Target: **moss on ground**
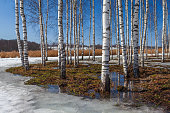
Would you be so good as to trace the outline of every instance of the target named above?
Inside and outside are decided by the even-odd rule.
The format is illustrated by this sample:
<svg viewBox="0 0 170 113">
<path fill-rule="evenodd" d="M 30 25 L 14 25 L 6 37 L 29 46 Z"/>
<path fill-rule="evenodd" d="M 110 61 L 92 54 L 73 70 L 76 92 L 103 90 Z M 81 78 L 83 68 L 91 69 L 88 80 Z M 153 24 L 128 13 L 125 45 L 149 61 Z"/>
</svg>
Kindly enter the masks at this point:
<svg viewBox="0 0 170 113">
<path fill-rule="evenodd" d="M 75 66 L 71 65 L 67 65 L 67 69 L 66 71 L 67 75 L 67 79 L 66 80 L 62 79 L 60 79 L 60 70 L 58 69 L 54 69 L 57 67 L 57 63 L 55 62 L 49 62 L 51 63 L 47 63 L 47 65 L 43 67 L 41 64 L 38 64 L 30 65 L 30 69 L 27 71 L 25 71 L 23 67 L 15 67 L 5 70 L 8 72 L 10 72 L 14 74 L 18 74 L 20 75 L 32 77 L 31 79 L 25 82 L 25 84 L 30 85 L 57 85 L 66 93 L 78 96 L 84 96 L 92 98 L 95 98 L 95 94 L 98 93 L 100 93 L 100 81 L 101 65 L 96 65 L 98 64 L 93 65 L 89 64 L 90 65 L 84 65 L 80 64 L 78 67 L 74 68 L 73 67 Z M 90 90 L 94 90 L 92 91 L 90 93 Z"/>
<path fill-rule="evenodd" d="M 140 95 L 138 95 L 140 99 L 141 100 L 148 103 L 155 103 L 153 104 L 157 106 L 161 106 L 163 107 L 167 110 L 170 110 L 170 74 L 155 74 L 150 76 L 144 79 L 150 82 L 141 83 L 137 84 L 140 88 L 141 87 L 147 91 L 145 91 L 138 94 Z"/>
<path fill-rule="evenodd" d="M 97 93 L 102 97 L 107 97 L 106 94 L 102 93 L 101 90 L 101 82 L 100 78 L 101 74 L 101 65 L 99 64 L 92 64 L 86 65 L 80 64 L 77 68 L 72 68 L 75 66 L 71 65 L 66 65 L 67 69 L 66 71 L 67 75 L 67 79 L 66 80 L 60 79 L 60 70 L 55 68 L 57 67 L 57 62 L 50 62 L 44 67 L 40 64 L 36 64 L 30 65 L 30 70 L 26 71 L 25 71 L 23 67 L 15 67 L 5 70 L 8 72 L 15 74 L 32 77 L 31 79 L 25 82 L 25 84 L 32 85 L 41 85 L 45 86 L 50 85 L 57 85 L 61 88 L 63 92 L 74 95 L 78 96 L 82 96 L 86 97 L 95 98 Z M 151 102 L 156 104 L 157 105 L 163 105 L 167 107 L 168 110 L 170 107 L 170 70 L 167 68 L 155 68 L 147 67 L 141 68 L 141 66 L 139 70 L 140 76 L 137 80 L 145 80 L 148 82 L 145 82 L 137 84 L 138 85 L 144 89 L 144 91 L 139 94 L 140 97 L 142 101 Z M 123 75 L 123 72 L 122 65 L 110 65 L 110 72 L 116 72 Z M 131 80 L 136 80 L 136 79 L 133 78 L 133 71 L 132 66 L 129 66 L 128 72 Z M 125 88 L 119 87 L 118 86 L 118 90 L 124 89 Z M 112 82 L 110 87 L 114 87 Z"/>
</svg>

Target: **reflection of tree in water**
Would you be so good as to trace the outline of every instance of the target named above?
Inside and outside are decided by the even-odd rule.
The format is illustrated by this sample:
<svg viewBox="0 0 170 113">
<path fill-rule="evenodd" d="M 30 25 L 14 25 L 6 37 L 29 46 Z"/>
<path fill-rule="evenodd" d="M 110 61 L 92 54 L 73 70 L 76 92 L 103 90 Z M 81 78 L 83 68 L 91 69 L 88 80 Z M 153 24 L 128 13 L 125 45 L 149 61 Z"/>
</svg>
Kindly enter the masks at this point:
<svg viewBox="0 0 170 113">
<path fill-rule="evenodd" d="M 124 76 L 119 74 L 120 73 L 111 72 L 111 79 L 114 85 L 114 86 L 111 90 L 111 96 L 112 98 L 116 98 L 117 100 L 117 104 L 120 105 L 122 101 L 123 102 L 134 102 L 135 100 L 134 95 L 135 97 L 135 92 L 132 90 L 135 88 L 134 85 L 136 82 L 140 82 L 138 81 L 132 81 L 124 78 Z M 122 90 L 118 89 L 121 88 L 122 88 Z"/>
</svg>

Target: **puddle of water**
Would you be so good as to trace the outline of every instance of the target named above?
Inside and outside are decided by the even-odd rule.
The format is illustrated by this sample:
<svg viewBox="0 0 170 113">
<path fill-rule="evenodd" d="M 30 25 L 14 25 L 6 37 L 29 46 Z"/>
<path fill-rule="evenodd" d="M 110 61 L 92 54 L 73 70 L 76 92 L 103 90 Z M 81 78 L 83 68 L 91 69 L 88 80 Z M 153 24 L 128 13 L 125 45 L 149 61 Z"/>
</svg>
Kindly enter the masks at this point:
<svg viewBox="0 0 170 113">
<path fill-rule="evenodd" d="M 21 76 L 23 75 L 16 74 L 12 74 L 15 76 Z"/>
<path fill-rule="evenodd" d="M 90 65 L 85 63 L 81 65 L 83 65 L 89 67 L 90 67 Z"/>
<path fill-rule="evenodd" d="M 44 85 L 39 85 L 40 87 L 45 88 L 48 92 L 53 93 L 59 93 L 60 91 L 60 87 L 57 85 L 46 85 L 48 86 Z"/>
<path fill-rule="evenodd" d="M 54 67 L 51 69 L 59 69 L 59 67 Z M 76 69 L 74 68 L 65 68 L 68 69 Z"/>
<path fill-rule="evenodd" d="M 81 65 L 89 66 L 89 64 L 83 64 Z"/>
<path fill-rule="evenodd" d="M 59 69 L 59 67 L 53 67 L 53 69 Z"/>
<path fill-rule="evenodd" d="M 135 85 L 133 85 L 137 82 L 141 82 L 139 81 L 135 81 L 125 80 L 124 75 L 118 74 L 120 73 L 112 72 L 110 74 L 110 78 L 112 81 L 114 85 L 114 87 L 112 87 L 111 92 L 111 98 L 116 98 L 118 103 L 123 102 L 135 102 L 135 96 L 137 93 L 133 91 Z M 119 87 L 121 86 L 125 86 L 127 87 L 127 91 L 123 91 L 125 92 L 119 91 L 117 89 L 119 85 Z"/>
<path fill-rule="evenodd" d="M 59 93 L 60 91 L 60 89 L 58 85 L 48 85 L 48 90 L 47 88 L 48 92 L 55 93 Z"/>
<path fill-rule="evenodd" d="M 119 98 L 119 100 L 123 100 L 125 98 L 131 100 L 132 94 L 133 93 L 135 93 L 130 91 L 127 92 L 121 92 L 117 90 L 117 87 L 120 86 L 124 86 L 124 84 L 126 81 L 124 79 L 124 75 L 121 75 L 115 72 L 111 72 L 110 75 L 110 77 L 113 83 L 114 83 L 114 87 L 112 87 L 111 92 L 111 98 Z M 43 87 L 49 92 L 54 93 L 64 92 L 62 86 L 61 88 L 57 85 L 49 85 L 45 86 L 40 86 Z M 95 97 L 96 99 L 100 99 L 100 95 L 101 94 L 97 93 L 96 94 L 95 91 L 92 89 L 88 91 L 88 93 L 95 93 L 95 95 Z M 128 84 L 128 89 L 131 90 L 133 87 L 133 81 L 129 81 L 127 82 Z M 100 80 L 101 76 L 97 76 Z M 96 75 L 94 75 L 95 76 L 96 78 Z M 88 96 L 87 98 L 89 98 Z"/>
</svg>

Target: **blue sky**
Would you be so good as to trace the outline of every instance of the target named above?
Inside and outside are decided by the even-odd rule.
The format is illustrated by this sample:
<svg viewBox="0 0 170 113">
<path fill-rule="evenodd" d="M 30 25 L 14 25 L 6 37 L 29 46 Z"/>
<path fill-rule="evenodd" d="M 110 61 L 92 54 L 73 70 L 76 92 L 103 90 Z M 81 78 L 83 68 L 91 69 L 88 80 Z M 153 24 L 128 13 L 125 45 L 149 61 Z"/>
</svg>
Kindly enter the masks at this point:
<svg viewBox="0 0 170 113">
<path fill-rule="evenodd" d="M 16 39 L 15 28 L 15 7 L 14 0 L 1 0 L 0 7 L 0 39 Z M 95 22 L 96 40 L 96 44 L 102 44 L 101 17 L 101 0 L 95 0 Z M 84 1 L 86 5 L 84 8 L 84 32 L 85 44 L 88 44 L 89 24 L 89 2 L 90 1 L 86 0 Z M 29 41 L 40 42 L 39 33 L 39 25 L 35 25 L 27 24 L 28 38 Z M 158 31 L 159 39 L 161 38 L 162 22 L 162 13 L 161 0 L 157 0 L 157 10 L 158 16 L 157 14 L 158 20 Z M 56 42 L 57 40 L 57 23 L 56 26 L 48 30 L 48 42 Z M 149 39 L 150 37 L 150 33 L 151 31 L 152 33 L 152 38 L 153 42 L 152 45 L 154 45 L 154 32 L 153 28 L 152 29 L 152 31 L 149 30 Z M 20 28 L 21 38 L 22 36 L 22 25 L 20 22 Z M 113 43 L 115 42 L 114 35 L 114 24 L 113 27 Z M 55 11 L 50 14 L 51 15 L 57 15 L 57 11 Z M 66 32 L 65 27 L 65 21 L 63 21 L 64 25 L 64 33 Z M 153 4 L 151 0 L 149 0 L 149 5 L 151 5 Z M 170 6 L 170 1 L 168 0 L 168 6 Z M 130 19 L 130 9 L 129 11 L 129 21 Z M 169 9 L 169 18 L 170 16 L 170 7 Z M 50 23 L 55 23 L 58 21 L 54 21 Z M 129 10 L 130 8 L 130 0 L 129 1 Z M 112 0 L 112 3 L 114 3 L 114 0 Z M 153 21 L 152 22 L 152 27 L 153 27 Z M 114 17 L 113 19 L 113 24 L 114 22 Z M 169 21 L 169 26 L 170 24 L 170 19 Z M 152 8 L 151 6 L 151 10 L 153 10 Z M 92 36 L 91 34 L 91 38 L 92 40 Z M 149 40 L 149 44 L 150 46 L 150 42 Z M 114 6 L 111 7 L 114 8 Z M 161 42 L 158 43 L 161 44 Z M 57 10 L 57 5 L 56 8 Z M 129 29 L 130 31 L 130 26 Z M 91 33 L 92 35 L 92 30 Z M 112 10 L 114 10 L 113 8 Z M 149 21 L 148 23 L 150 23 Z M 124 5 L 124 2 L 123 3 Z M 125 10 L 124 11 L 125 13 Z M 64 35 L 65 37 L 65 34 Z"/>
</svg>

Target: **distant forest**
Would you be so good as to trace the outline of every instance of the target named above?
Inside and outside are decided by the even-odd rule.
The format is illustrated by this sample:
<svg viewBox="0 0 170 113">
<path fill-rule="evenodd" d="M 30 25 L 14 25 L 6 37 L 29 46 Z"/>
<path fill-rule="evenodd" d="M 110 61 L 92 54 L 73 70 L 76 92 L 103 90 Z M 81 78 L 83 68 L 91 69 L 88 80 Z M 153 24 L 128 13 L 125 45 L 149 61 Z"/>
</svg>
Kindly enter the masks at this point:
<svg viewBox="0 0 170 113">
<path fill-rule="evenodd" d="M 3 51 L 7 52 L 14 51 L 18 51 L 17 40 L 8 40 L 0 39 L 0 52 Z M 40 50 L 40 44 L 33 42 L 28 41 L 28 50 Z M 21 42 L 23 45 L 23 40 Z"/>
</svg>

